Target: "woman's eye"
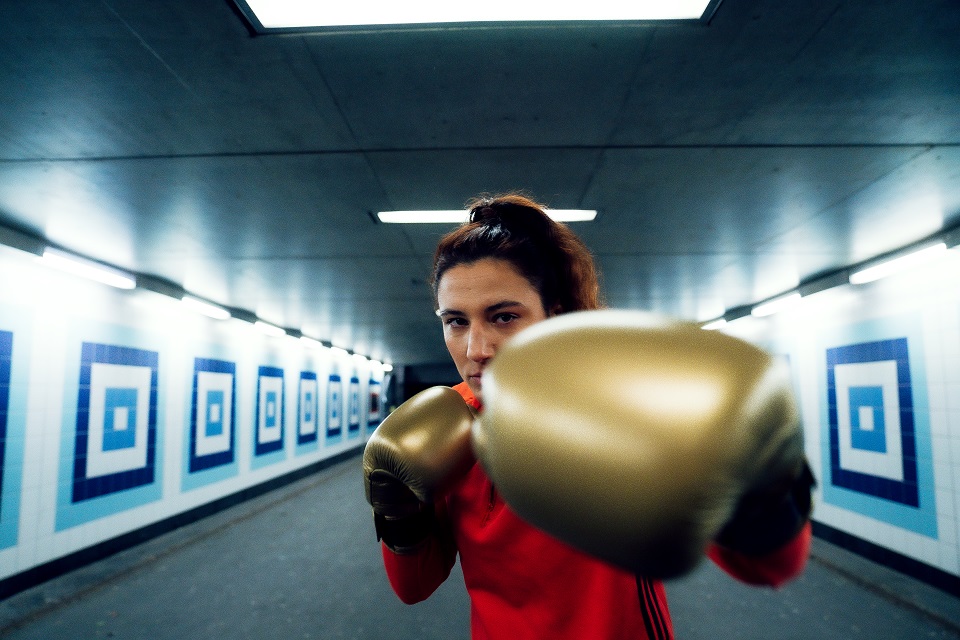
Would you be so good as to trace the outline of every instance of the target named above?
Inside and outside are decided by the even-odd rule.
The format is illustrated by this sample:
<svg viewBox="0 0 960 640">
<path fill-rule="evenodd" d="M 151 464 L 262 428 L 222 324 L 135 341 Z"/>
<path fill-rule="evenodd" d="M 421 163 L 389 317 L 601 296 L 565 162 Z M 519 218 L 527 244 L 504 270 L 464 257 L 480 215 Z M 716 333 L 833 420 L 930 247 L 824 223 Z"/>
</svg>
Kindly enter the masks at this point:
<svg viewBox="0 0 960 640">
<path fill-rule="evenodd" d="M 505 324 L 513 321 L 519 317 L 515 314 L 511 313 L 501 313 L 496 315 L 495 315 L 493 319 L 496 324 Z"/>
<path fill-rule="evenodd" d="M 464 318 L 456 317 L 450 317 L 444 321 L 444 325 L 452 327 L 459 327 L 466 326 L 466 321 Z"/>
</svg>

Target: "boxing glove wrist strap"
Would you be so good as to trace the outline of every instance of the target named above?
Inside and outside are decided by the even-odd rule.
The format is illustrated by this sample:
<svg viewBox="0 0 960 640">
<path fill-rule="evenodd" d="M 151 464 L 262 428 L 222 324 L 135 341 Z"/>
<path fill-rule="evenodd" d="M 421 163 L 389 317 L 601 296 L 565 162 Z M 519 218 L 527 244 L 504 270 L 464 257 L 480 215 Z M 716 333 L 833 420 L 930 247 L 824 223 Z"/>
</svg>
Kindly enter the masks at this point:
<svg viewBox="0 0 960 640">
<path fill-rule="evenodd" d="M 733 517 L 724 527 L 715 540 L 720 546 L 752 556 L 761 556 L 773 552 L 793 539 L 808 520 L 812 509 L 811 489 L 816 484 L 808 464 L 804 462 L 801 472 L 785 493 L 769 494 L 749 494 L 742 499 Z"/>
<path fill-rule="evenodd" d="M 374 521 L 378 541 L 382 541 L 392 551 L 400 555 L 407 555 L 416 553 L 425 542 L 434 529 L 435 515 L 432 505 L 425 505 L 425 508 L 416 514 L 400 518 L 389 518 L 381 514 L 374 512 Z"/>
</svg>

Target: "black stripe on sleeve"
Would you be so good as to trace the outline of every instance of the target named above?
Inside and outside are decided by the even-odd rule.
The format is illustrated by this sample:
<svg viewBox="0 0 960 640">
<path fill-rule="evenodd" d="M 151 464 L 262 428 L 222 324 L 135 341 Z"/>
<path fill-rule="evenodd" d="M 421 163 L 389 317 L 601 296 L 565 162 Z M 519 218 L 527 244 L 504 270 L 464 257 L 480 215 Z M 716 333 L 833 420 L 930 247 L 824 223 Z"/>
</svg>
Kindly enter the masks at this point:
<svg viewBox="0 0 960 640">
<path fill-rule="evenodd" d="M 637 586 L 643 620 L 647 635 L 650 640 L 672 640 L 657 598 L 652 581 L 637 575 Z"/>
</svg>

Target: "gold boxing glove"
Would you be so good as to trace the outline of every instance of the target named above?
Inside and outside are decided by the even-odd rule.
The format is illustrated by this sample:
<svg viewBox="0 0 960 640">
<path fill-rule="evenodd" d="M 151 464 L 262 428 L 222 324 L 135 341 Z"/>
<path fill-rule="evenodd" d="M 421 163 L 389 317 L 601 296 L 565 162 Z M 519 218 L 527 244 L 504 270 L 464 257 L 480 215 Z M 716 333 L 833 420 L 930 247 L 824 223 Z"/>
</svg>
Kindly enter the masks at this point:
<svg viewBox="0 0 960 640">
<path fill-rule="evenodd" d="M 367 500 L 373 508 L 377 537 L 396 553 L 413 553 L 432 531 L 434 512 L 433 501 L 445 492 L 470 469 L 474 462 L 470 441 L 470 431 L 474 413 L 457 392 L 449 387 L 433 387 L 417 394 L 405 402 L 385 419 L 372 434 L 365 447 L 363 458 L 364 487 Z"/>
<path fill-rule="evenodd" d="M 765 487 L 790 486 L 805 469 L 800 421 L 786 370 L 764 351 L 741 340 L 687 323 L 639 312 L 606 310 L 565 314 L 537 324 L 518 334 L 500 350 L 483 377 L 484 411 L 474 425 L 473 439 L 476 455 L 510 507 L 522 518 L 573 546 L 640 575 L 655 578 L 671 578 L 691 570 L 737 512 L 743 497 L 763 493 Z"/>
</svg>

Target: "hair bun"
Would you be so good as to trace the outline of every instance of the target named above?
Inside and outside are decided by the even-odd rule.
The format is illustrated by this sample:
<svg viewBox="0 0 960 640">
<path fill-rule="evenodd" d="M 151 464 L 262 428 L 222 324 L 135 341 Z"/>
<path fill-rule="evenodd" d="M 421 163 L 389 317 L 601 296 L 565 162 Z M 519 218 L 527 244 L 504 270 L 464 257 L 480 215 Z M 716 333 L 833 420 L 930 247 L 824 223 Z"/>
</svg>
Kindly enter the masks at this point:
<svg viewBox="0 0 960 640">
<path fill-rule="evenodd" d="M 521 231 L 526 235 L 537 237 L 549 234 L 552 220 L 546 215 L 542 206 L 526 197 L 515 195 L 483 198 L 470 203 L 470 211 L 469 222 L 491 227 L 499 226 L 509 231 Z"/>
</svg>

